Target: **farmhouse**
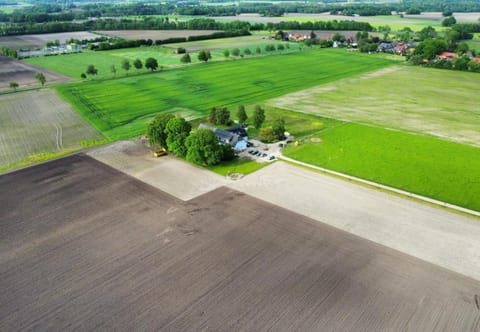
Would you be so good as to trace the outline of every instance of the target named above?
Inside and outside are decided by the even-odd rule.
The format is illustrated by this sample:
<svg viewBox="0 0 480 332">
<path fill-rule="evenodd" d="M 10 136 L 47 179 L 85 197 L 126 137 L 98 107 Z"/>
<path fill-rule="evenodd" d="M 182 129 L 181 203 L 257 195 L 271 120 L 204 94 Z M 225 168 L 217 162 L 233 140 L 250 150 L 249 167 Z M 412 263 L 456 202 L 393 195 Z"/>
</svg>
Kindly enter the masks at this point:
<svg viewBox="0 0 480 332">
<path fill-rule="evenodd" d="M 248 137 L 247 133 L 244 128 L 240 127 L 235 127 L 225 130 L 223 130 L 206 125 L 200 124 L 199 128 L 208 129 L 212 130 L 215 134 L 220 144 L 228 144 L 232 146 L 235 151 L 244 151 L 247 147 L 248 141 Z"/>
</svg>

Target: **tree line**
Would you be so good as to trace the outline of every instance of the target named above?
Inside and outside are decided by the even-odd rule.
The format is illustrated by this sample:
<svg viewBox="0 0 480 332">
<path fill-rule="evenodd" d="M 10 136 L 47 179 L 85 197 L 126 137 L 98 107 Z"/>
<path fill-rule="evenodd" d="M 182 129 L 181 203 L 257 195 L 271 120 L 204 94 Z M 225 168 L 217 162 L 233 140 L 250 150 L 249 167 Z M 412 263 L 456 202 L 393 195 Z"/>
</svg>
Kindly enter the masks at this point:
<svg viewBox="0 0 480 332">
<path fill-rule="evenodd" d="M 12 13 L 0 13 L 0 22 L 20 23 L 70 22 L 76 20 L 85 20 L 90 18 L 161 15 L 215 16 L 233 16 L 245 13 L 259 13 L 265 16 L 281 16 L 285 13 L 320 13 L 329 12 L 333 14 L 370 16 L 377 15 L 390 15 L 392 11 L 397 12 L 405 12 L 409 14 L 418 14 L 423 11 L 440 11 L 471 12 L 480 11 L 480 3 L 475 0 L 403 0 L 399 2 L 381 4 L 361 3 L 339 4 L 340 1 L 305 2 L 279 2 L 275 3 L 245 2 L 234 4 L 215 5 L 201 4 L 197 1 L 174 3 L 170 2 L 162 3 L 95 3 L 80 4 L 76 5 L 72 3 L 61 5 L 57 3 L 39 4 L 16 10 Z"/>
</svg>

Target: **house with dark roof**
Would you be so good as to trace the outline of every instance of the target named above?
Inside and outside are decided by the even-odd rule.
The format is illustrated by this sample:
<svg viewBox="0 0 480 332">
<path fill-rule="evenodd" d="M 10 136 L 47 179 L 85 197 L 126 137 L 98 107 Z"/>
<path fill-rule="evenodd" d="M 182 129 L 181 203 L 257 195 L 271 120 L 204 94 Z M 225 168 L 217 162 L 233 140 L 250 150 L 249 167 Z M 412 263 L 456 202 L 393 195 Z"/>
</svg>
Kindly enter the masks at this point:
<svg viewBox="0 0 480 332">
<path fill-rule="evenodd" d="M 248 136 L 244 128 L 240 127 L 236 127 L 225 130 L 220 129 L 209 126 L 208 125 L 200 124 L 199 128 L 208 129 L 214 132 L 220 144 L 228 144 L 232 146 L 235 151 L 242 151 L 247 148 L 248 140 Z"/>
</svg>

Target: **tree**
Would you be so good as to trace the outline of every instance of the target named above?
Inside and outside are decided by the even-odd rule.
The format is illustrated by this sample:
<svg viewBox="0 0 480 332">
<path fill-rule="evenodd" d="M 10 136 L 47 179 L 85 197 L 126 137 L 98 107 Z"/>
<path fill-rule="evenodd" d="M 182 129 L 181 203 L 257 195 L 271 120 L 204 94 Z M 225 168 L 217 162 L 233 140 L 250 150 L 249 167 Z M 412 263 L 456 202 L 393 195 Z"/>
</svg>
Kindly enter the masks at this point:
<svg viewBox="0 0 480 332">
<path fill-rule="evenodd" d="M 442 26 L 447 27 L 454 26 L 452 25 L 456 24 L 456 20 L 454 16 L 450 16 L 446 18 L 442 21 Z"/>
<path fill-rule="evenodd" d="M 223 108 L 216 111 L 216 124 L 224 125 L 228 125 L 230 121 L 230 113 L 226 107 Z"/>
<path fill-rule="evenodd" d="M 191 125 L 185 119 L 181 117 L 176 117 L 169 120 L 166 125 L 165 132 L 167 136 L 166 142 L 169 150 L 173 152 L 178 156 L 183 157 L 187 154 L 187 150 L 185 142 L 190 133 L 191 129 Z"/>
<path fill-rule="evenodd" d="M 223 54 L 225 58 L 229 58 L 230 54 L 229 50 L 227 49 L 226 48 L 223 52 Z"/>
<path fill-rule="evenodd" d="M 265 119 L 265 113 L 263 109 L 258 105 L 256 105 L 254 111 L 252 118 L 253 123 L 255 127 L 255 128 L 259 129 L 263 123 Z"/>
<path fill-rule="evenodd" d="M 234 48 L 232 51 L 232 55 L 235 56 L 237 56 L 237 58 L 240 54 L 240 49 L 238 48 Z"/>
<path fill-rule="evenodd" d="M 207 129 L 198 129 L 188 136 L 186 140 L 185 144 L 187 148 L 187 152 L 186 157 L 187 161 L 202 165 L 213 165 L 217 164 L 222 160 L 223 154 L 222 148 L 218 141 L 216 136 L 211 130 Z"/>
<path fill-rule="evenodd" d="M 38 80 L 41 84 L 43 86 L 45 84 L 46 80 L 46 78 L 44 74 L 40 72 L 39 72 L 35 74 L 34 78 Z"/>
<path fill-rule="evenodd" d="M 114 77 L 115 75 L 116 77 L 116 70 L 117 72 L 115 65 L 111 65 L 110 68 L 110 70 Z"/>
<path fill-rule="evenodd" d="M 165 148 L 167 147 L 167 135 L 165 131 L 167 124 L 170 120 L 175 117 L 171 114 L 160 114 L 155 117 L 149 124 L 147 128 L 147 136 L 151 144 L 158 144 L 160 147 Z"/>
<path fill-rule="evenodd" d="M 88 76 L 84 73 L 82 73 L 81 76 L 81 78 L 85 80 L 87 77 Z"/>
<path fill-rule="evenodd" d="M 278 44 L 277 46 L 277 50 L 281 51 L 284 50 L 284 45 L 282 44 Z M 313 39 L 311 39 L 309 40 L 313 42 Z"/>
<path fill-rule="evenodd" d="M 461 55 L 465 54 L 469 51 L 469 47 L 467 43 L 463 42 L 460 42 L 457 47 L 456 52 Z"/>
<path fill-rule="evenodd" d="M 258 45 L 256 48 L 256 54 L 261 54 L 261 52 L 262 52 L 260 47 Z"/>
<path fill-rule="evenodd" d="M 248 118 L 248 117 L 246 113 L 244 105 L 239 105 L 237 113 L 237 117 L 239 121 L 240 124 L 244 124 Z"/>
<path fill-rule="evenodd" d="M 259 137 L 262 142 L 267 143 L 271 143 L 275 141 L 275 135 L 272 128 L 270 127 L 266 127 L 268 128 L 261 128 L 260 130 Z"/>
<path fill-rule="evenodd" d="M 183 47 L 178 47 L 177 50 L 177 54 L 184 54 L 186 53 L 186 49 Z"/>
<path fill-rule="evenodd" d="M 217 114 L 216 107 L 212 107 L 209 113 L 208 120 L 210 123 L 215 125 L 217 122 Z"/>
<path fill-rule="evenodd" d="M 198 54 L 198 59 L 199 61 L 208 62 L 209 59 L 211 59 L 211 55 L 209 51 L 201 50 Z"/>
<path fill-rule="evenodd" d="M 181 58 L 180 60 L 181 62 L 186 64 L 191 63 L 191 58 L 189 54 L 187 53 L 185 53 Z"/>
<path fill-rule="evenodd" d="M 145 60 L 145 66 L 146 68 L 151 70 L 152 72 L 158 68 L 158 64 L 157 60 L 151 57 L 150 57 Z"/>
<path fill-rule="evenodd" d="M 9 83 L 10 88 L 12 88 L 15 92 L 18 87 L 20 85 L 16 82 L 13 81 Z"/>
<path fill-rule="evenodd" d="M 247 49 L 244 49 L 244 54 L 247 55 L 251 55 L 252 53 L 250 49 L 249 48 L 245 48 Z"/>
<path fill-rule="evenodd" d="M 281 119 L 275 119 L 272 125 L 272 130 L 274 134 L 276 140 L 283 140 L 285 137 L 285 122 L 284 120 L 280 118 Z"/>
<path fill-rule="evenodd" d="M 123 59 L 121 65 L 123 70 L 124 69 L 126 72 L 128 76 L 128 71 L 130 70 L 131 66 L 130 61 L 127 59 Z"/>
<path fill-rule="evenodd" d="M 314 33 L 313 29 L 310 33 L 310 39 L 316 39 L 317 37 L 318 36 Z"/>
<path fill-rule="evenodd" d="M 421 41 L 425 40 L 426 39 L 433 39 L 437 37 L 437 33 L 435 29 L 431 26 L 429 26 L 422 29 L 422 30 L 418 32 L 418 36 Z"/>
<path fill-rule="evenodd" d="M 88 65 L 87 67 L 86 74 L 89 75 L 97 75 L 98 73 L 98 69 L 96 69 L 94 65 Z"/>
<path fill-rule="evenodd" d="M 133 64 L 134 66 L 137 70 L 138 71 L 143 68 L 143 64 L 141 60 L 139 59 L 135 59 L 137 60 L 134 60 Z"/>
</svg>

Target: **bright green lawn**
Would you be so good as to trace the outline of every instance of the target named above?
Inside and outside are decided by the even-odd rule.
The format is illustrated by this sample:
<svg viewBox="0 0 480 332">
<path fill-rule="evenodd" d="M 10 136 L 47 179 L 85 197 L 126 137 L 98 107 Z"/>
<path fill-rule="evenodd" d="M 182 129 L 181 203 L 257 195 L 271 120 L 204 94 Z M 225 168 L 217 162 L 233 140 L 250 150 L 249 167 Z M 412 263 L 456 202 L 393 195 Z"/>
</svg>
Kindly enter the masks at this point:
<svg viewBox="0 0 480 332">
<path fill-rule="evenodd" d="M 480 211 L 480 148 L 460 144 L 442 140 L 435 138 L 352 123 L 348 123 L 320 133 L 314 136 L 323 140 L 318 143 L 308 142 L 302 143 L 297 147 L 290 145 L 283 151 L 285 155 L 302 161 L 415 193 L 475 210 Z"/>
<path fill-rule="evenodd" d="M 70 84 L 57 87 L 61 94 L 100 131 L 110 139 L 127 138 L 144 133 L 147 122 L 159 112 L 179 112 L 191 118 L 205 116 L 212 106 L 221 106 L 236 107 L 240 104 L 249 104 L 260 103 L 264 100 L 290 92 L 375 70 L 390 65 L 394 61 L 333 49 L 306 51 L 284 55 L 254 58 L 243 60 L 185 66 L 155 74 L 103 81 L 96 81 Z"/>
</svg>

